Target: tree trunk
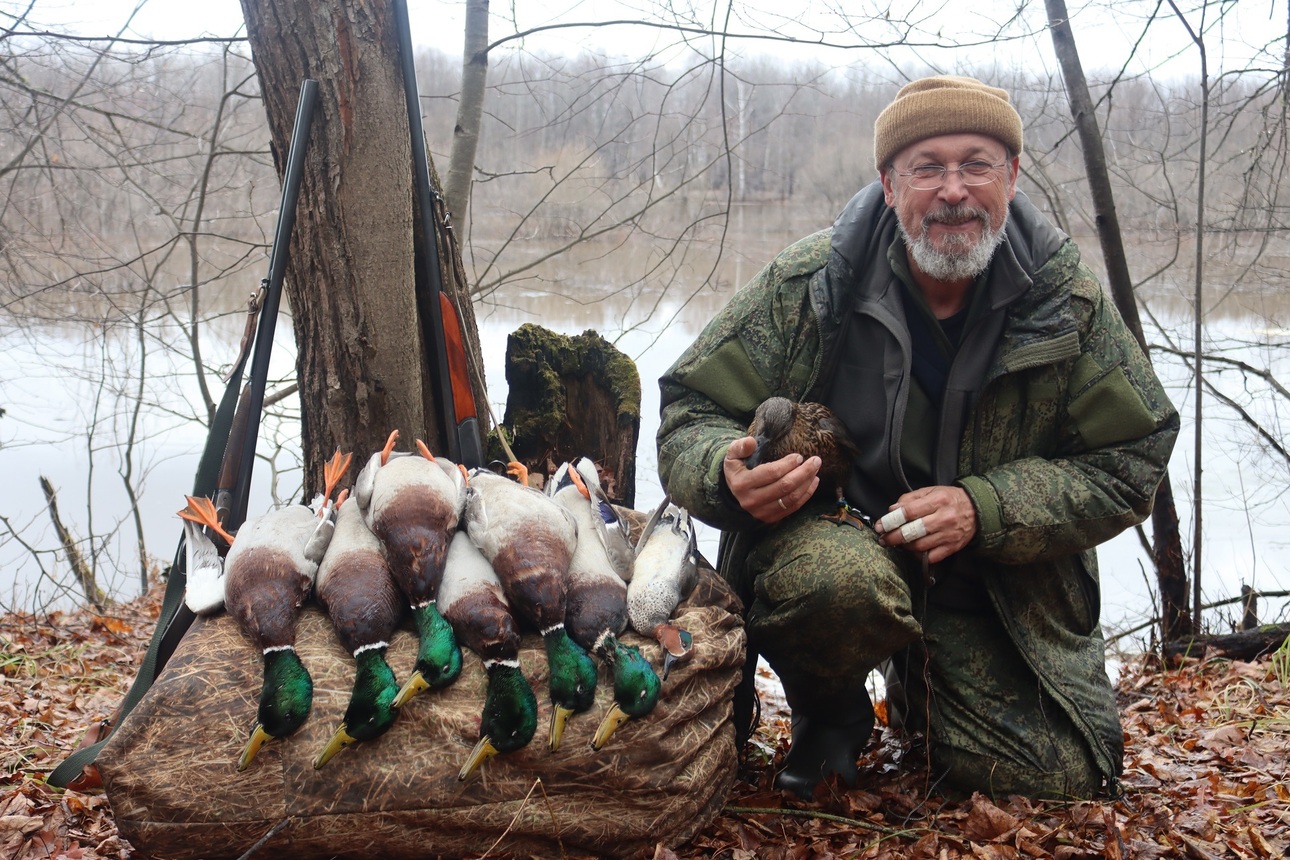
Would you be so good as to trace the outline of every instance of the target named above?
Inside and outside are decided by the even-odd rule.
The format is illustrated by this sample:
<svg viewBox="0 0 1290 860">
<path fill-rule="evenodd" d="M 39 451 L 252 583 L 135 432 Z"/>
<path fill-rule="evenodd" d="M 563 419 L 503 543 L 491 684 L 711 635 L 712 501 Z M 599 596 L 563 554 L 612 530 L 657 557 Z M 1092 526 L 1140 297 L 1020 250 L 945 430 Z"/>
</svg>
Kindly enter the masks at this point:
<svg viewBox="0 0 1290 860">
<path fill-rule="evenodd" d="M 459 234 L 464 242 L 468 233 L 470 216 L 469 209 L 476 153 L 479 141 L 488 66 L 488 26 L 489 0 L 467 0 L 461 90 L 453 137 L 453 144 L 445 190 L 445 195 Z"/>
<path fill-rule="evenodd" d="M 639 373 L 633 361 L 593 330 L 576 336 L 565 336 L 533 324 L 525 324 L 508 337 L 506 360 L 508 397 L 504 423 L 514 455 L 534 473 L 550 476 L 562 464 L 585 456 L 595 461 L 606 494 L 612 503 L 631 508 L 635 505 L 635 455 L 640 426 L 641 391 Z"/>
<path fill-rule="evenodd" d="M 1064 0 L 1045 0 L 1055 52 L 1062 71 L 1074 121 L 1078 131 L 1095 212 L 1095 219 L 1113 300 L 1122 317 L 1150 361 L 1150 357 L 1142 327 L 1129 271 L 1097 119 L 1070 25 Z M 1152 515 L 1154 558 L 1162 601 L 1162 641 L 1171 641 L 1190 634 L 1192 629 L 1188 614 L 1187 577 L 1183 565 L 1179 527 L 1170 478 L 1167 471 L 1158 489 Z"/>
<path fill-rule="evenodd" d="M 61 519 L 57 504 L 56 492 L 48 478 L 42 475 L 38 480 L 45 497 L 48 510 L 68 563 L 87 601 L 100 613 L 106 611 L 110 601 L 105 592 L 98 586 L 95 574 L 79 551 L 74 537 Z"/>
<path fill-rule="evenodd" d="M 311 77 L 319 82 L 319 92 L 286 279 L 296 342 L 307 497 L 321 487 L 322 463 L 338 448 L 363 456 L 380 447 L 391 430 L 400 429 L 406 451 L 419 436 L 435 451 L 445 450 L 418 313 L 415 276 L 412 154 L 393 9 L 380 0 L 241 0 L 268 120 L 274 161 L 282 175 L 301 80 Z M 456 250 L 444 256 L 444 287 L 454 298 L 468 336 L 475 332 L 474 316 L 456 265 Z M 481 366 L 476 337 L 468 348 L 477 367 Z"/>
<path fill-rule="evenodd" d="M 1274 624 L 1232 633 L 1189 636 L 1176 641 L 1165 642 L 1162 650 L 1167 663 L 1176 666 L 1186 657 L 1202 658 L 1214 655 L 1230 659 L 1250 661 L 1279 650 L 1290 634 L 1290 624 Z"/>
</svg>

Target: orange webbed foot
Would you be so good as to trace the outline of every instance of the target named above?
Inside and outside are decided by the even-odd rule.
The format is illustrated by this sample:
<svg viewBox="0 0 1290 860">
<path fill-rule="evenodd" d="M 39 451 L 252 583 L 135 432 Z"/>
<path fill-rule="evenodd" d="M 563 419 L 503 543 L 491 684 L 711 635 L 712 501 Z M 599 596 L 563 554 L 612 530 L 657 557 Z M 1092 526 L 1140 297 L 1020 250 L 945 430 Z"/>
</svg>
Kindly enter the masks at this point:
<svg viewBox="0 0 1290 860">
<path fill-rule="evenodd" d="M 507 474 L 513 477 L 523 486 L 529 486 L 529 472 L 527 467 L 523 464 L 516 461 L 510 461 L 507 465 Z"/>
<path fill-rule="evenodd" d="M 330 498 L 336 486 L 348 470 L 352 460 L 352 453 L 341 454 L 338 447 L 333 457 L 324 467 L 325 497 Z"/>
<path fill-rule="evenodd" d="M 399 431 L 396 427 L 389 435 L 385 444 L 381 452 L 381 465 L 386 465 L 393 450 L 395 444 L 399 437 Z"/>
<path fill-rule="evenodd" d="M 574 485 L 585 498 L 590 499 L 591 495 L 585 483 L 575 467 L 571 464 L 569 464 L 567 473 L 571 481 Z"/>
<path fill-rule="evenodd" d="M 220 523 L 219 518 L 213 503 L 210 499 L 203 497 L 186 496 L 187 506 L 177 514 L 182 518 L 209 528 L 230 545 L 234 542 L 234 538 L 225 531 Z"/>
</svg>

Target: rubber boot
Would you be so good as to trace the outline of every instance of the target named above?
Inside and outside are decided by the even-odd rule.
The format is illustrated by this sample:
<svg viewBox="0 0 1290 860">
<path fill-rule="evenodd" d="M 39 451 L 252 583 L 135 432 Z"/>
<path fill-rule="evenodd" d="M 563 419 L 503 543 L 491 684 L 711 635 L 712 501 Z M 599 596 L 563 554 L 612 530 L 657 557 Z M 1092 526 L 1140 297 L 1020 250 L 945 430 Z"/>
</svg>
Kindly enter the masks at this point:
<svg viewBox="0 0 1290 860">
<path fill-rule="evenodd" d="M 791 791 L 803 800 L 810 800 L 821 780 L 836 774 L 847 787 L 854 787 L 858 781 L 857 758 L 867 745 L 875 723 L 875 714 L 867 690 L 862 687 L 857 691 L 824 699 L 817 694 L 808 694 L 799 686 L 785 684 L 786 697 L 791 709 L 791 744 L 783 768 L 774 778 L 774 788 L 784 791 Z"/>
<path fill-rule="evenodd" d="M 755 730 L 760 719 L 760 706 L 756 689 L 756 673 L 758 661 L 758 652 L 750 647 L 747 651 L 741 680 L 734 690 L 732 712 L 736 735 L 736 750 L 741 751 Z"/>
</svg>

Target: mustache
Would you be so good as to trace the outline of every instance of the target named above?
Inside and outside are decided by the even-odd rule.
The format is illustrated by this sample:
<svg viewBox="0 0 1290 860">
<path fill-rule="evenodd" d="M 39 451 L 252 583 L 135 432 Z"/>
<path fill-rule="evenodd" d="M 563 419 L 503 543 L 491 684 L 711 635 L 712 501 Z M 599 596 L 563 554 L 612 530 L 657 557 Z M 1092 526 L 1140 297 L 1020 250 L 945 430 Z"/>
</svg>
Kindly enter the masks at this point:
<svg viewBox="0 0 1290 860">
<path fill-rule="evenodd" d="M 990 222 L 988 211 L 983 208 L 964 204 L 949 204 L 927 212 L 922 219 L 922 224 L 924 228 L 933 223 L 941 223 L 953 226 L 975 220 L 979 221 L 988 227 Z"/>
</svg>

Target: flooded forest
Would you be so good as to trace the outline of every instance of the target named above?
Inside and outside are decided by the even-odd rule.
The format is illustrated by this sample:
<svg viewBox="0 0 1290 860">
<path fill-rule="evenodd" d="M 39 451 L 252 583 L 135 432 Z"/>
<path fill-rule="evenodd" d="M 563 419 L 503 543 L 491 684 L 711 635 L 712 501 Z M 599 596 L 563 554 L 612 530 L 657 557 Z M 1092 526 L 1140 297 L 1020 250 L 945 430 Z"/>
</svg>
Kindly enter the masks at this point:
<svg viewBox="0 0 1290 860">
<path fill-rule="evenodd" d="M 0 143 L 0 475 L 8 488 L 0 507 L 0 607 L 12 611 L 135 597 L 161 574 L 174 548 L 182 506 L 225 374 L 236 358 L 248 298 L 265 275 L 281 192 L 256 67 L 244 37 L 160 43 L 72 38 L 24 23 L 4 35 Z M 1098 272 L 1104 265 L 1075 119 L 1048 33 L 997 27 L 969 53 L 948 53 L 954 39 L 922 29 L 866 46 L 870 24 L 856 20 L 844 51 L 734 39 L 680 30 L 636 56 L 594 48 L 557 54 L 538 38 L 493 33 L 468 205 L 454 214 L 496 421 L 506 408 L 506 335 L 527 321 L 570 334 L 594 328 L 637 363 L 642 387 L 637 506 L 646 510 L 662 495 L 654 470 L 658 377 L 730 296 L 785 244 L 830 225 L 851 195 L 874 179 L 872 121 L 903 82 L 926 73 L 968 73 L 1009 91 L 1026 125 L 1020 188 L 1069 235 Z M 1171 470 L 1187 574 L 1200 576 L 1196 610 L 1205 629 L 1224 632 L 1238 623 L 1242 587 L 1261 593 L 1260 620 L 1286 621 L 1290 459 L 1285 421 L 1290 341 L 1290 124 L 1285 15 L 1271 22 L 1267 43 L 1230 51 L 1214 19 L 1227 4 L 1199 4 L 1193 10 L 1194 37 L 1166 67 L 1098 66 L 1087 75 L 1150 356 L 1185 419 Z M 303 472 L 292 326 L 280 325 L 257 464 L 260 508 L 299 498 Z M 1126 633 L 1126 648 L 1148 644 L 1157 606 L 1148 527 L 1121 537 L 1102 553 L 1108 632 Z M 448 175 L 462 91 L 461 55 L 421 46 L 416 62 L 426 140 L 437 171 Z M 1122 12 L 1145 41 L 1173 22 L 1123 3 Z M 1201 570 L 1190 562 L 1204 545 Z"/>
</svg>

